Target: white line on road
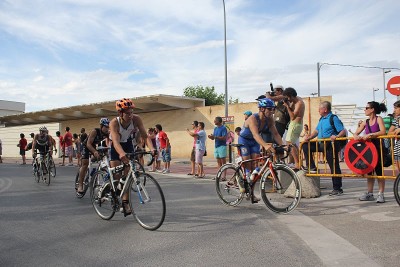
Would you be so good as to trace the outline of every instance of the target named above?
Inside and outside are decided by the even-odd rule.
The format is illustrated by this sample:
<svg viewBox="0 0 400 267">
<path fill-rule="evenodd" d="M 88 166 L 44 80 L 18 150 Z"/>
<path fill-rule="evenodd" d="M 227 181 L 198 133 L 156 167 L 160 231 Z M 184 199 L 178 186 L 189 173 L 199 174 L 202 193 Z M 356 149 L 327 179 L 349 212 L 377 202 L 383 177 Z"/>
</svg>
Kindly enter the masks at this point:
<svg viewBox="0 0 400 267">
<path fill-rule="evenodd" d="M 299 236 L 316 254 L 322 261 L 325 266 L 381 266 L 374 261 L 352 244 L 335 233 L 298 211 L 294 211 L 292 214 L 278 216 L 279 221 L 287 226 L 291 231 Z"/>
</svg>

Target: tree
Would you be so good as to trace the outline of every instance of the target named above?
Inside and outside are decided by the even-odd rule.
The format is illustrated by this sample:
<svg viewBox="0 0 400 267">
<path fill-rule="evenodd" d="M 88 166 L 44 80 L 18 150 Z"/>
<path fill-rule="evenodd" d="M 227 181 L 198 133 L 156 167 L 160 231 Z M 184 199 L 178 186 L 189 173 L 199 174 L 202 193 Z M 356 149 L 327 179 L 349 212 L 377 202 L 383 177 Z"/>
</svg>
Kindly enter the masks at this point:
<svg viewBox="0 0 400 267">
<path fill-rule="evenodd" d="M 214 86 L 210 87 L 196 86 L 190 86 L 184 89 L 184 96 L 189 97 L 193 97 L 205 99 L 205 106 L 218 105 L 226 104 L 225 103 L 225 94 L 222 94 L 218 95 L 215 91 L 215 90 Z M 236 103 L 238 103 L 238 99 L 232 99 L 232 96 L 229 100 L 229 104 Z"/>
</svg>

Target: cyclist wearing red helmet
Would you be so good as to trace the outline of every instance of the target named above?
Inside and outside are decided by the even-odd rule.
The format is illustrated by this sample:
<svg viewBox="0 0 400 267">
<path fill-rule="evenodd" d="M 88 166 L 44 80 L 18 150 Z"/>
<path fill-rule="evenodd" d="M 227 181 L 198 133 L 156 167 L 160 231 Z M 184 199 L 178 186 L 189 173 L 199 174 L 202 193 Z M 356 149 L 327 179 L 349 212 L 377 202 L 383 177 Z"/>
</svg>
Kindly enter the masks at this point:
<svg viewBox="0 0 400 267">
<path fill-rule="evenodd" d="M 116 109 L 118 112 L 118 116 L 110 121 L 110 139 L 112 140 L 110 166 L 113 167 L 120 165 L 121 161 L 125 164 L 129 164 L 129 159 L 126 155 L 126 153 L 133 153 L 133 145 L 131 141 L 132 137 L 138 131 L 143 140 L 145 140 L 147 146 L 151 151 L 155 151 L 151 140 L 148 136 L 140 116 L 133 114 L 134 105 L 130 99 L 125 98 L 120 100 L 116 101 Z M 124 216 L 130 215 L 132 211 L 128 199 L 128 194 L 125 194 L 122 198 L 122 205 Z"/>
</svg>

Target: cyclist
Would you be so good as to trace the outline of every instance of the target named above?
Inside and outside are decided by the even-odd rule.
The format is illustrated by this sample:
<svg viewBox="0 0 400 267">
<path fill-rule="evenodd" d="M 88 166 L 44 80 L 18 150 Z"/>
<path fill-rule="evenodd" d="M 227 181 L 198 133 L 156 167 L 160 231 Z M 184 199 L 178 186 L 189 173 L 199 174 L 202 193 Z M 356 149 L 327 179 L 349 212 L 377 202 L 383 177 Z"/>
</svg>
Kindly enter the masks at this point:
<svg viewBox="0 0 400 267">
<path fill-rule="evenodd" d="M 268 129 L 272 135 L 274 140 L 278 145 L 282 145 L 283 143 L 282 139 L 276 128 L 273 115 L 275 110 L 275 106 L 274 102 L 270 99 L 266 98 L 258 99 L 258 104 L 259 112 L 253 114 L 245 121 L 243 126 L 239 134 L 238 143 L 243 144 L 240 148 L 240 152 L 243 160 L 251 159 L 250 158 L 254 159 L 258 157 L 260 153 L 260 146 L 266 150 L 264 151 L 269 151 L 273 152 L 274 148 L 272 147 L 272 143 L 266 143 L 261 136 L 259 132 L 263 132 Z M 251 166 L 251 163 L 247 163 L 246 169 L 251 172 L 255 166 Z"/>
<path fill-rule="evenodd" d="M 43 126 L 39 128 L 39 134 L 36 134 L 32 142 L 32 157 L 36 159 L 36 154 L 37 156 L 36 150 L 38 150 L 40 154 L 44 155 L 50 151 L 52 147 L 54 151 L 54 153 L 57 153 L 56 144 L 55 140 L 52 136 L 48 134 L 48 129 L 44 126 Z M 35 159 L 33 162 L 35 163 Z"/>
<path fill-rule="evenodd" d="M 91 153 L 98 160 L 100 156 L 99 153 L 96 149 L 96 146 L 101 144 L 102 141 L 109 138 L 109 124 L 110 122 L 108 118 L 101 118 L 99 124 L 100 122 L 100 128 L 94 128 L 89 134 L 86 139 L 82 141 L 82 153 L 81 166 L 79 170 L 79 175 L 78 186 L 76 194 L 77 198 L 81 198 L 84 196 L 83 185 L 84 178 L 88 168 L 90 155 Z"/>
<path fill-rule="evenodd" d="M 118 112 L 118 116 L 110 121 L 110 126 L 111 152 L 111 157 L 110 166 L 113 167 L 120 165 L 122 160 L 122 164 L 129 165 L 129 159 L 125 154 L 134 152 L 133 145 L 131 140 L 132 136 L 135 136 L 136 131 L 139 131 L 140 135 L 145 142 L 148 148 L 154 153 L 154 148 L 152 142 L 145 129 L 141 117 L 133 113 L 134 104 L 129 98 L 123 98 L 123 99 L 116 101 L 116 109 Z M 130 205 L 129 207 L 128 192 L 122 196 L 122 205 L 124 216 L 129 216 L 132 212 Z M 117 174 L 116 179 L 120 178 Z M 126 173 L 128 170 L 126 167 L 125 169 Z"/>
</svg>

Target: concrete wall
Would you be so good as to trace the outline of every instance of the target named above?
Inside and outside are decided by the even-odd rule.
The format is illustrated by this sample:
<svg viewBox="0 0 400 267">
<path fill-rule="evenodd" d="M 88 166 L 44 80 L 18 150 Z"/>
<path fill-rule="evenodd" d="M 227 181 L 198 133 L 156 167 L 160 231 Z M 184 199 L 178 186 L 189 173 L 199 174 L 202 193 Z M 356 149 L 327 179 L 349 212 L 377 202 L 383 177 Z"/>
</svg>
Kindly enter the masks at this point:
<svg viewBox="0 0 400 267">
<path fill-rule="evenodd" d="M 25 112 L 25 103 L 21 102 L 9 101 L 4 100 L 0 100 L 0 117 L 3 116 L 18 114 Z M 1 121 L 0 123 L 1 125 Z"/>
<path fill-rule="evenodd" d="M 161 124 L 164 130 L 170 138 L 172 149 L 172 157 L 179 158 L 189 158 L 193 142 L 193 138 L 185 131 L 188 127 L 191 131 L 191 124 L 193 120 L 202 121 L 205 123 L 205 130 L 207 134 L 212 133 L 214 128 L 214 119 L 217 115 L 223 117 L 225 112 L 224 104 L 223 105 L 210 106 L 177 110 L 146 113 L 141 114 L 144 124 L 146 128 L 153 127 L 157 124 Z M 40 125 L 31 126 L 0 128 L 0 137 L 3 141 L 3 156 L 7 157 L 18 156 L 19 151 L 16 145 L 19 139 L 19 133 L 23 132 L 27 137 L 31 131 L 37 133 Z M 90 132 L 93 128 L 98 127 L 100 117 L 95 119 L 88 119 L 64 121 L 59 124 L 57 123 L 45 125 L 49 128 L 51 135 L 55 137 L 55 132 L 59 129 L 63 135 L 66 127 L 71 127 L 71 133 L 80 133 L 80 128 L 85 128 L 86 132 Z M 319 103 L 324 100 L 331 101 L 331 96 L 327 97 L 307 97 L 303 99 L 305 103 L 306 107 L 304 122 L 308 124 L 312 130 L 316 127 L 320 117 L 318 111 Z M 234 123 L 228 125 L 233 132 L 235 127 L 244 125 L 244 117 L 243 112 L 247 110 L 254 112 L 258 111 L 257 105 L 254 101 L 253 103 L 242 103 L 229 105 L 228 116 L 234 116 Z M 214 141 L 207 139 L 207 145 L 208 157 L 213 157 L 214 147 Z"/>
</svg>

